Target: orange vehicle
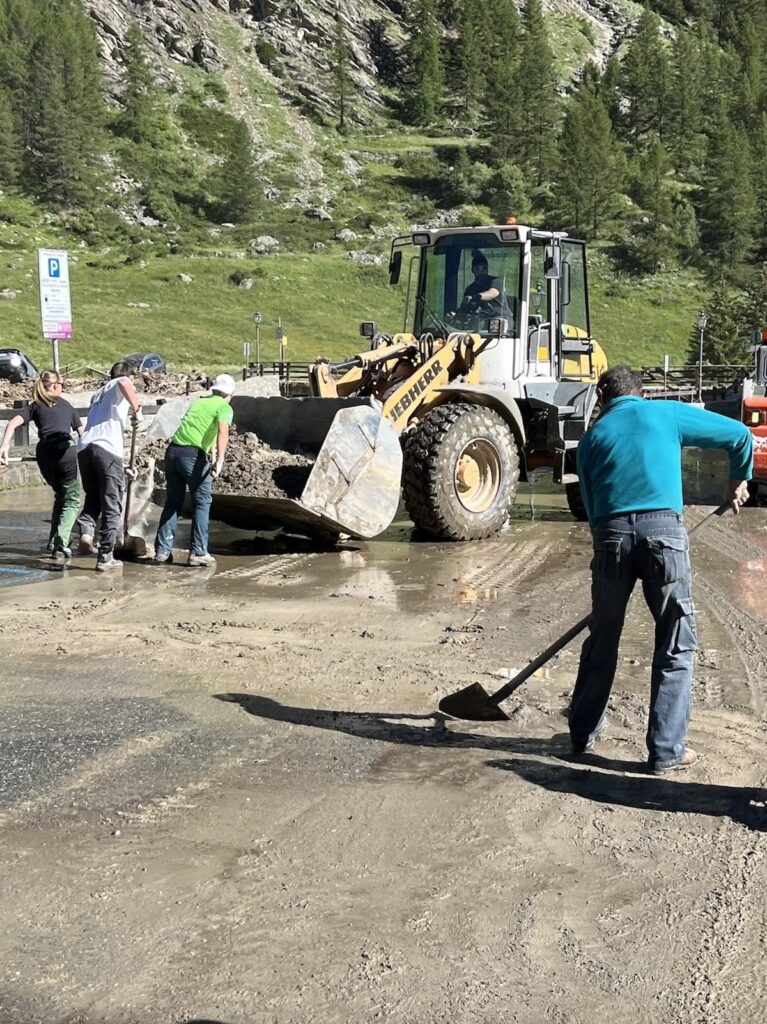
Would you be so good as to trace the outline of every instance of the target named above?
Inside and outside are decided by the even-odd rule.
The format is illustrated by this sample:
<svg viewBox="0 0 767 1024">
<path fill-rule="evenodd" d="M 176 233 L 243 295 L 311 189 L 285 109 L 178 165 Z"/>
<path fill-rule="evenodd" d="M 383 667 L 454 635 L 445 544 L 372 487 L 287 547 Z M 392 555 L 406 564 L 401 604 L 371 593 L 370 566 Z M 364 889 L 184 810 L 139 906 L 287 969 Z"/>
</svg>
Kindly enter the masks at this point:
<svg viewBox="0 0 767 1024">
<path fill-rule="evenodd" d="M 752 339 L 752 349 L 755 353 L 755 372 L 753 378 L 749 377 L 743 382 L 742 405 L 742 420 L 749 428 L 752 434 L 754 449 L 754 473 L 750 489 L 755 499 L 760 484 L 767 485 L 767 328 L 754 332 Z"/>
</svg>

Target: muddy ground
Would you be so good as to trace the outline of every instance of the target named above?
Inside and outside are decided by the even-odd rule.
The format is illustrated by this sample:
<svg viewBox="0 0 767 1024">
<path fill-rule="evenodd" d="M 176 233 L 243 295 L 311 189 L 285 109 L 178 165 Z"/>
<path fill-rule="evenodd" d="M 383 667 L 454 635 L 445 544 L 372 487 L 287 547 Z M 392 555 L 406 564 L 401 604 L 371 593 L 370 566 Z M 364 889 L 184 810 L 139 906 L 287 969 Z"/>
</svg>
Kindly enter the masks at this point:
<svg viewBox="0 0 767 1024">
<path fill-rule="evenodd" d="M 466 724 L 434 714 L 440 696 L 475 680 L 492 689 L 587 611 L 588 530 L 568 517 L 560 496 L 524 488 L 510 529 L 495 540 L 463 546 L 416 542 L 403 519 L 378 540 L 321 552 L 300 541 L 213 530 L 216 572 L 128 565 L 121 579 L 99 577 L 85 558 L 61 574 L 32 557 L 47 534 L 45 492 L 0 495 L 0 584 L 0 617 L 0 883 L 2 890 L 0 1017 L 4 1024 L 154 1024 L 203 1019 L 228 1024 L 578 1024 L 582 1022 L 732 1024 L 760 1019 L 767 1004 L 767 791 L 767 516 L 758 508 L 713 523 L 693 541 L 700 641 L 690 742 L 705 758 L 696 771 L 658 780 L 641 773 L 651 635 L 640 597 L 632 603 L 606 737 L 596 755 L 574 762 L 563 734 L 579 646 L 568 648 L 509 703 L 507 723 Z M 700 505 L 687 511 L 690 525 L 707 511 Z"/>
</svg>

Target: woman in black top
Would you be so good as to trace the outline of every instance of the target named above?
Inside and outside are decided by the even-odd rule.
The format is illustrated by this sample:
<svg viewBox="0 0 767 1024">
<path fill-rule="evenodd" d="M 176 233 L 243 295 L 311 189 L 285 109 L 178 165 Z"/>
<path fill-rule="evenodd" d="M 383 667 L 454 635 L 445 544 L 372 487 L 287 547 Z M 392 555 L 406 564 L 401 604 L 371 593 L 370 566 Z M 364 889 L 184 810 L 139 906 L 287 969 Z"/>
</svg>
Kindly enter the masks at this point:
<svg viewBox="0 0 767 1024">
<path fill-rule="evenodd" d="M 55 494 L 48 547 L 54 559 L 63 560 L 71 557 L 70 536 L 80 508 L 81 493 L 77 465 L 77 450 L 72 438 L 72 431 L 82 435 L 83 427 L 75 409 L 62 396 L 63 381 L 60 373 L 46 370 L 34 382 L 33 401 L 8 421 L 0 448 L 0 463 L 7 464 L 12 435 L 18 426 L 31 421 L 37 426 L 39 438 L 36 450 L 36 460 L 43 477 Z"/>
</svg>

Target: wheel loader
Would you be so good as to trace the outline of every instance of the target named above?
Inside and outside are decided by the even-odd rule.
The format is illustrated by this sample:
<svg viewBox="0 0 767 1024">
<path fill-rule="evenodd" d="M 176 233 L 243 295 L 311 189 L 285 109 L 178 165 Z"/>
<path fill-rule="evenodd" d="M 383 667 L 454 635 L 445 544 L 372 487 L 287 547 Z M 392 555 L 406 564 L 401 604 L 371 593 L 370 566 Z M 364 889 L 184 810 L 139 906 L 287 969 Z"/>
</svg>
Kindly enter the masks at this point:
<svg viewBox="0 0 767 1024">
<path fill-rule="evenodd" d="M 591 337 L 585 244 L 560 233 L 511 224 L 485 227 L 454 227 L 413 232 L 393 240 L 389 265 L 390 284 L 402 284 L 406 299 L 402 331 L 382 334 L 373 321 L 360 325 L 370 347 L 340 363 L 317 361 L 310 370 L 310 398 L 234 398 L 232 403 L 237 431 L 254 431 L 273 448 L 308 455 L 316 461 L 300 497 L 278 499 L 214 494 L 212 516 L 236 526 L 250 528 L 289 527 L 303 532 L 368 538 L 383 532 L 395 517 L 402 493 L 409 517 L 420 530 L 435 538 L 456 541 L 484 538 L 499 532 L 507 522 L 519 484 L 535 467 L 550 466 L 555 481 L 565 486 L 572 514 L 585 519 L 577 482 L 574 452 L 595 411 L 597 376 L 607 367 L 603 351 Z"/>
</svg>

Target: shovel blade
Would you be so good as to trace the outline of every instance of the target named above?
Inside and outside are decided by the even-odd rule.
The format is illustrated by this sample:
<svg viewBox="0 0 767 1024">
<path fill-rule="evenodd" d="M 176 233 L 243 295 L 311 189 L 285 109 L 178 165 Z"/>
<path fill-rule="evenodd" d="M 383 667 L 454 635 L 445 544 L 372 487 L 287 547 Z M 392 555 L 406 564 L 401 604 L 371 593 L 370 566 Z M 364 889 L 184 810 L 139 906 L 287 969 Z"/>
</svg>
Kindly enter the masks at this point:
<svg viewBox="0 0 767 1024">
<path fill-rule="evenodd" d="M 439 703 L 439 709 L 444 713 L 456 718 L 471 721 L 508 721 L 508 717 L 498 704 L 493 702 L 490 694 L 478 683 L 473 683 L 457 692 L 444 697 Z"/>
</svg>

